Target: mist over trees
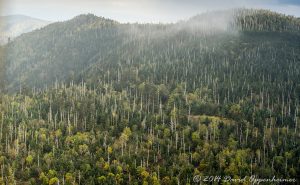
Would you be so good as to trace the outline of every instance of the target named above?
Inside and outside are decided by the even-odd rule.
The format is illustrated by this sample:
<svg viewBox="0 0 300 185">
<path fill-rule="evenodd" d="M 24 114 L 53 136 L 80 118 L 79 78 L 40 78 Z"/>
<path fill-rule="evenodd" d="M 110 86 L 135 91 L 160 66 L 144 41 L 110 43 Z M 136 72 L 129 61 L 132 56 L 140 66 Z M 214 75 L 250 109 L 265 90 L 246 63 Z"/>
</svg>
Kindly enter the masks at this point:
<svg viewBox="0 0 300 185">
<path fill-rule="evenodd" d="M 271 177 L 299 179 L 300 169 L 299 101 L 300 95 L 300 24 L 299 19 L 265 10 L 235 9 L 237 10 L 213 12 L 195 16 L 188 20 L 172 24 L 122 24 L 115 21 L 92 15 L 80 15 L 69 21 L 54 23 L 39 30 L 20 36 L 0 50 L 6 49 L 5 56 L 1 61 L 0 79 L 5 82 L 5 93 L 1 93 L 0 112 L 0 184 L 175 184 L 195 184 L 192 179 L 196 175 L 217 175 L 238 178 L 255 175 L 265 178 Z"/>
</svg>

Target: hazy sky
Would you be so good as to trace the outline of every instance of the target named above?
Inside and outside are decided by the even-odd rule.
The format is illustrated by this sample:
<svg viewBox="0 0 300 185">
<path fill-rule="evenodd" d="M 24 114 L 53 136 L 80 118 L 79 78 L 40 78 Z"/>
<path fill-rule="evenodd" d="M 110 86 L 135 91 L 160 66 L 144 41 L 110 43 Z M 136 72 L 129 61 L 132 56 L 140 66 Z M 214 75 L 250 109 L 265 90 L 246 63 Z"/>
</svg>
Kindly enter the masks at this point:
<svg viewBox="0 0 300 185">
<path fill-rule="evenodd" d="M 1 15 L 22 14 L 37 18 L 53 21 L 60 21 L 69 19 L 79 14 L 88 13 L 92 13 L 101 16 L 114 19 L 121 22 L 172 22 L 190 17 L 199 13 L 213 10 L 226 9 L 237 7 L 254 8 L 261 8 L 268 9 L 283 13 L 300 17 L 300 0 L 0 0 L 1 10 Z"/>
</svg>

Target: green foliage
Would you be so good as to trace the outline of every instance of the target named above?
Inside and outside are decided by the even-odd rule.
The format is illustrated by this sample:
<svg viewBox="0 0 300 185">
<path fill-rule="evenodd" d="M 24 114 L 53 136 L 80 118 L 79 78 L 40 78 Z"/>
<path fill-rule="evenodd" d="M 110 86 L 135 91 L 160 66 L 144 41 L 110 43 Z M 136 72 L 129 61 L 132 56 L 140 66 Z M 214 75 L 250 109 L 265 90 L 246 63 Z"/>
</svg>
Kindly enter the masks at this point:
<svg viewBox="0 0 300 185">
<path fill-rule="evenodd" d="M 59 183 L 59 179 L 56 177 L 52 178 L 49 180 L 49 185 L 57 185 Z"/>
<path fill-rule="evenodd" d="M 192 184 L 194 175 L 229 175 L 236 178 L 258 173 L 262 178 L 272 176 L 290 178 L 297 178 L 300 173 L 299 164 L 299 108 L 300 40 L 298 22 L 293 18 L 265 11 L 245 11 L 238 14 L 237 32 L 227 31 L 206 32 L 201 29 L 183 27 L 190 21 L 167 25 L 122 24 L 90 15 L 83 15 L 64 23 L 56 23 L 37 31 L 23 35 L 6 46 L 9 51 L 6 61 L 7 89 L 14 93 L 0 94 L 0 162 L 1 172 L 5 178 L 0 178 L 0 184 L 63 184 L 69 185 L 84 184 L 153 184 L 157 185 Z"/>
</svg>

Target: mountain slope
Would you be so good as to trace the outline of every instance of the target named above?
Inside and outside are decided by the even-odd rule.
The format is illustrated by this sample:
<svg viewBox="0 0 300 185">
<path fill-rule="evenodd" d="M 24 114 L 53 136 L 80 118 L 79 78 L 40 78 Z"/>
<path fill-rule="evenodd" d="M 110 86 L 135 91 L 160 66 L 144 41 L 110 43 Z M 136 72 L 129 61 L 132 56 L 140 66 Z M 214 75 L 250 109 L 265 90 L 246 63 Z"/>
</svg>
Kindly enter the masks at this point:
<svg viewBox="0 0 300 185">
<path fill-rule="evenodd" d="M 12 39 L 24 33 L 30 32 L 36 29 L 38 29 L 50 23 L 49 21 L 45 21 L 43 20 L 37 19 L 22 15 L 12 15 L 10 16 L 1 16 L 0 19 L 0 36 L 1 34 L 0 40 L 0 44 L 4 44 L 8 42 L 8 39 Z"/>
<path fill-rule="evenodd" d="M 298 19 L 263 10 L 241 10 L 214 12 L 196 16 L 188 20 L 172 24 L 124 24 L 92 15 L 80 15 L 69 21 L 49 25 L 41 29 L 22 35 L 0 49 L 0 80 L 5 83 L 7 92 L 0 93 L 0 156 L 2 176 L 0 184 L 108 184 L 201 184 L 202 175 L 217 175 L 216 184 L 229 183 L 239 179 L 251 184 L 250 176 L 254 174 L 260 179 L 273 177 L 295 183 L 299 178 L 300 131 L 300 35 L 298 27 Z"/>
<path fill-rule="evenodd" d="M 277 50 L 282 45 L 286 45 L 298 50 L 296 46 L 299 39 L 299 20 L 279 14 L 262 10 L 258 11 L 241 9 L 232 11 L 216 12 L 197 16 L 187 21 L 166 25 L 159 25 L 147 24 L 143 25 L 133 24 L 120 24 L 114 21 L 97 17 L 91 14 L 78 16 L 70 21 L 52 24 L 39 30 L 21 36 L 7 46 L 7 89 L 19 89 L 20 83 L 31 88 L 35 86 L 40 87 L 53 84 L 55 80 L 62 81 L 76 80 L 80 81 L 87 76 L 95 79 L 102 76 L 93 75 L 96 68 L 106 71 L 113 66 L 119 66 L 123 62 L 129 68 L 131 64 L 140 65 L 146 62 L 155 63 L 162 61 L 173 60 L 172 66 L 178 59 L 186 60 L 185 51 L 191 55 L 198 56 L 200 51 L 207 55 L 218 48 L 224 54 L 222 58 L 239 58 L 240 52 L 250 47 L 262 54 L 264 43 L 270 46 L 269 50 Z M 222 28 L 209 27 L 223 21 L 226 16 L 226 22 L 221 24 Z M 213 24 L 207 24 L 212 20 L 218 20 Z M 270 59 L 274 53 L 266 53 Z M 198 57 L 205 57 L 205 54 Z M 249 37 L 250 32 L 252 37 Z"/>
</svg>

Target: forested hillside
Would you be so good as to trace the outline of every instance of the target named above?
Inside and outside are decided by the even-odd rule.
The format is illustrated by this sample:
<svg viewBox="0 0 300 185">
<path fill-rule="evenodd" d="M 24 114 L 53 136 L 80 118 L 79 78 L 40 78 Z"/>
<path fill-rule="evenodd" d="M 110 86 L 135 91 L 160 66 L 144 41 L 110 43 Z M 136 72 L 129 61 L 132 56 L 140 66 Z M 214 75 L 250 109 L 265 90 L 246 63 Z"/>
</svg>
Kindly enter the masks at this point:
<svg viewBox="0 0 300 185">
<path fill-rule="evenodd" d="M 78 16 L 71 20 L 52 24 L 41 29 L 21 36 L 1 49 L 1 63 L 0 77 L 1 82 L 0 121 L 0 184 L 163 184 L 198 184 L 192 180 L 195 175 L 205 176 L 216 175 L 237 178 L 254 175 L 264 178 L 275 178 L 296 179 L 299 183 L 300 165 L 299 102 L 300 92 L 300 20 L 296 18 L 264 10 L 237 9 L 230 11 L 212 12 L 195 16 L 188 20 L 172 24 L 122 24 L 118 22 L 89 14 Z"/>
</svg>

